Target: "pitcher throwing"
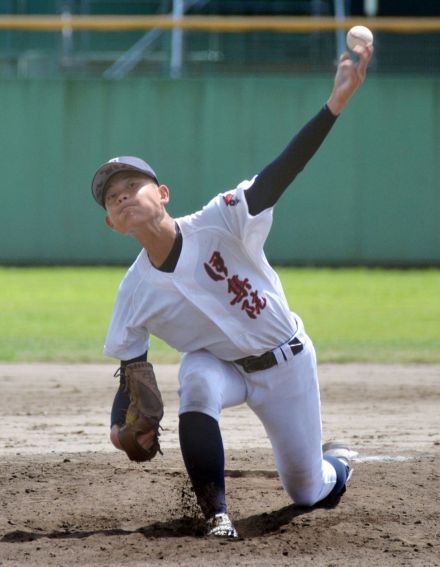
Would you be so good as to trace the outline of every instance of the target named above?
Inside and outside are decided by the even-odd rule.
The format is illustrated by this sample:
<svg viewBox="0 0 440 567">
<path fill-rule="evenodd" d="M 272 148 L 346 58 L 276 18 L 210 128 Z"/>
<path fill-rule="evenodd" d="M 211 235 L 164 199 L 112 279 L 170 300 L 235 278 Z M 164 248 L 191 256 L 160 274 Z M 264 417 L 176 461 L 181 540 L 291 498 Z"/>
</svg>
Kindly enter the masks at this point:
<svg viewBox="0 0 440 567">
<path fill-rule="evenodd" d="M 134 237 L 143 248 L 120 285 L 104 349 L 106 354 L 121 361 L 120 385 L 112 407 L 111 438 L 115 446 L 126 451 L 131 460 L 145 460 L 153 457 L 160 448 L 158 442 L 162 404 L 151 366 L 146 362 L 150 335 L 158 336 L 182 354 L 179 376 L 179 435 L 184 462 L 206 522 L 207 536 L 230 538 L 239 537 L 228 514 L 225 495 L 224 450 L 218 421 L 223 408 L 246 403 L 262 422 L 272 446 L 277 469 L 284 488 L 295 503 L 308 506 L 339 498 L 344 491 L 350 472 L 348 447 L 333 443 L 322 446 L 320 400 L 314 347 L 299 316 L 290 310 L 278 276 L 268 263 L 262 248 L 272 225 L 272 210 L 281 195 L 316 152 L 353 94 L 364 81 L 373 47 L 356 47 L 357 61 L 352 61 L 346 53 L 340 58 L 331 95 L 323 108 L 300 130 L 279 156 L 254 177 L 215 197 L 201 211 L 174 220 L 167 212 L 170 192 L 147 163 L 137 157 L 117 157 L 101 166 L 93 177 L 92 190 L 95 199 L 106 211 L 106 223 L 112 230 Z"/>
</svg>

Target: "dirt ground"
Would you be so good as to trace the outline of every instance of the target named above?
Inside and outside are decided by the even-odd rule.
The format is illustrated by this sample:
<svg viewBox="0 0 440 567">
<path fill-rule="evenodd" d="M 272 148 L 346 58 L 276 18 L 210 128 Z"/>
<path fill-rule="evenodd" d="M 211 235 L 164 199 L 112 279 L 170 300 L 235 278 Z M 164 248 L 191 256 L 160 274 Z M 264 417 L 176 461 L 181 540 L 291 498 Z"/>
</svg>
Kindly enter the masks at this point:
<svg viewBox="0 0 440 567">
<path fill-rule="evenodd" d="M 166 406 L 161 442 L 164 454 L 148 464 L 133 464 L 107 442 L 109 410 L 116 386 L 113 365 L 1 365 L 0 374 L 2 426 L 0 432 L 0 566 L 241 566 L 440 566 L 440 365 L 320 365 L 324 439 L 345 439 L 359 452 L 350 486 L 337 507 L 307 509 L 294 506 L 281 488 L 273 463 L 270 448 L 260 424 L 246 406 L 224 411 L 222 424 L 227 460 L 227 485 L 230 513 L 242 538 L 236 542 L 212 541 L 201 536 L 200 519 L 184 471 L 177 439 L 177 366 L 155 366 Z"/>
</svg>

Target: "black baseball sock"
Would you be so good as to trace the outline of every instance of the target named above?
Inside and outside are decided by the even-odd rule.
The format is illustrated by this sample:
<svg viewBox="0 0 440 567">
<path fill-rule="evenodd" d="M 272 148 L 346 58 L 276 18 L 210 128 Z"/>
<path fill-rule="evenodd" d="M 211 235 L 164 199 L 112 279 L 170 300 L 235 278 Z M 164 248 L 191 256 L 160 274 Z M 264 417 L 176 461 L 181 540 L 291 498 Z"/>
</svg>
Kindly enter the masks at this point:
<svg viewBox="0 0 440 567">
<path fill-rule="evenodd" d="M 224 452 L 221 434 L 218 422 L 208 415 L 198 412 L 188 412 L 180 415 L 179 426 L 179 433 L 181 450 L 185 465 L 198 501 L 204 515 L 207 519 L 216 513 L 226 512 L 225 486 L 224 475 Z"/>
</svg>

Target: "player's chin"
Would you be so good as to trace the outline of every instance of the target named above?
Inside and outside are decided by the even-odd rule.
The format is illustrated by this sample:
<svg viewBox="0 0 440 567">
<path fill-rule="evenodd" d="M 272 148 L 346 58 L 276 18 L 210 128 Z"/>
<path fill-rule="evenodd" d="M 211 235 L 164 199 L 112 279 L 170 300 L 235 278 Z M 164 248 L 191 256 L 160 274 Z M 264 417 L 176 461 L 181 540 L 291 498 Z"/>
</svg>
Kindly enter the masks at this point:
<svg viewBox="0 0 440 567">
<path fill-rule="evenodd" d="M 130 216 L 119 217 L 114 219 L 113 224 L 113 229 L 117 232 L 124 235 L 130 235 L 133 231 L 133 218 Z"/>
<path fill-rule="evenodd" d="M 144 214 L 134 208 L 128 208 L 123 211 L 118 219 L 118 223 L 120 228 L 120 232 L 122 232 L 125 234 L 130 234 L 140 227 L 144 227 L 148 219 L 146 219 Z"/>
</svg>

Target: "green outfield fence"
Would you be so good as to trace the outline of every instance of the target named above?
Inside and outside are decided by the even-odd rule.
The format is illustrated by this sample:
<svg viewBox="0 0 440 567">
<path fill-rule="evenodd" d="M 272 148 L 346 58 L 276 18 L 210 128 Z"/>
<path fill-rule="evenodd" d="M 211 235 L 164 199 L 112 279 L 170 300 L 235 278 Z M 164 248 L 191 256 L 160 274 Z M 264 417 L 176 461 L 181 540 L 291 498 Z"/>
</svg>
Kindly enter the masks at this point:
<svg viewBox="0 0 440 567">
<path fill-rule="evenodd" d="M 362 17 L 364 2 L 352 1 L 345 17 L 336 14 L 337 1 L 314 2 L 287 0 L 280 2 L 223 1 L 101 0 L 5 0 L 0 7 L 0 156 L 1 162 L 0 263 L 11 265 L 72 264 L 128 264 L 138 251 L 137 243 L 113 233 L 103 225 L 104 212 L 90 198 L 90 179 L 98 166 L 114 155 L 138 154 L 154 165 L 160 180 L 171 187 L 170 213 L 181 216 L 200 207 L 212 196 L 255 174 L 283 149 L 294 133 L 322 107 L 330 93 L 337 56 L 345 47 L 345 32 L 354 24 L 369 25 L 375 34 L 375 51 L 367 81 L 338 122 L 320 151 L 283 197 L 275 212 L 275 223 L 266 246 L 271 262 L 286 264 L 421 266 L 440 265 L 440 15 L 437 1 L 419 3 L 416 11 L 406 13 L 404 3 L 381 0 L 375 17 Z"/>
<path fill-rule="evenodd" d="M 214 194 L 232 187 L 241 179 L 252 176 L 280 151 L 299 127 L 321 107 L 331 90 L 332 73 L 187 78 L 176 81 L 166 78 L 128 78 L 122 81 L 84 80 L 0 80 L 1 219 L 0 228 L 0 262 L 6 264 L 109 264 L 130 262 L 139 247 L 128 238 L 114 234 L 103 225 L 104 212 L 92 201 L 89 182 L 97 166 L 112 156 L 124 154 L 141 155 L 154 166 L 161 182 L 170 185 L 172 199 L 169 210 L 175 215 L 186 214 L 201 206 Z M 372 73 L 311 163 L 283 197 L 276 210 L 274 227 L 267 244 L 267 253 L 272 262 L 283 264 L 371 265 L 375 264 L 407 266 L 440 265 L 440 76 L 408 75 L 379 76 Z"/>
</svg>

